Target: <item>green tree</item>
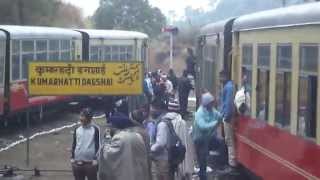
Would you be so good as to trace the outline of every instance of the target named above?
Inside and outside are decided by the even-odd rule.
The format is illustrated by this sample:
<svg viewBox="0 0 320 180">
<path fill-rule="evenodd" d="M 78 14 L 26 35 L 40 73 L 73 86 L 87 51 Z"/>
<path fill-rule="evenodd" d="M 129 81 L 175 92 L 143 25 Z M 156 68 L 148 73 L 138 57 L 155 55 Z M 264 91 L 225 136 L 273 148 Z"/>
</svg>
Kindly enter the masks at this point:
<svg viewBox="0 0 320 180">
<path fill-rule="evenodd" d="M 82 27 L 83 25 L 82 13 L 80 9 L 70 4 L 63 3 L 59 0 L 0 0 L 0 24 L 28 25 L 52 26 L 69 27 Z"/>
<path fill-rule="evenodd" d="M 101 29 L 111 29 L 134 30 L 144 32 L 150 35 L 156 35 L 160 33 L 162 28 L 166 23 L 166 19 L 160 10 L 161 9 L 151 7 L 148 0 L 100 0 L 100 6 L 94 14 L 93 18 L 96 28 Z"/>
</svg>

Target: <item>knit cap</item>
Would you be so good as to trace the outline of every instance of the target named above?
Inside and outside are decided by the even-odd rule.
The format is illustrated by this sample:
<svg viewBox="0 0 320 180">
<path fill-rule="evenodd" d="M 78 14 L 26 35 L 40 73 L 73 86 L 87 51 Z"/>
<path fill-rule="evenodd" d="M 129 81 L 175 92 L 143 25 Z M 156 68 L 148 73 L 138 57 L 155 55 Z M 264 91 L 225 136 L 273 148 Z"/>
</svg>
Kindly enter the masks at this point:
<svg viewBox="0 0 320 180">
<path fill-rule="evenodd" d="M 201 98 L 201 102 L 202 106 L 206 106 L 210 103 L 214 101 L 214 97 L 213 96 L 211 93 L 207 92 L 208 93 L 204 93 Z"/>
</svg>

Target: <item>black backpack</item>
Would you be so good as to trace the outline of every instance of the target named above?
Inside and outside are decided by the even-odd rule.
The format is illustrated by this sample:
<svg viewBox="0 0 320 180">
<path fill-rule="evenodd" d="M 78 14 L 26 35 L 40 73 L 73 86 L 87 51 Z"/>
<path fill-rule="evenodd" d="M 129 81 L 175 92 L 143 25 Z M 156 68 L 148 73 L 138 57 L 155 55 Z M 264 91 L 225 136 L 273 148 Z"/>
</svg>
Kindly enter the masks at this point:
<svg viewBox="0 0 320 180">
<path fill-rule="evenodd" d="M 169 131 L 169 139 L 168 137 L 169 143 L 168 141 L 167 147 L 169 158 L 169 164 L 171 168 L 177 168 L 180 163 L 182 163 L 185 158 L 186 151 L 186 147 L 183 144 L 180 138 L 176 133 L 173 126 L 172 122 L 169 120 L 161 120 L 161 121 L 166 123 Z"/>
</svg>

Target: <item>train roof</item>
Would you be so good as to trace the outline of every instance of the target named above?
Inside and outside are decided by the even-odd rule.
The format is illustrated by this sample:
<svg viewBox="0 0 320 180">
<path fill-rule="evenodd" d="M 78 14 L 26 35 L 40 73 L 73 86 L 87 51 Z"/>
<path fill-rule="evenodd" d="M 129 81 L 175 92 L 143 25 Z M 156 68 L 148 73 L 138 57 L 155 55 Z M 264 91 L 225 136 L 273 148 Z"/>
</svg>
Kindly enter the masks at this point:
<svg viewBox="0 0 320 180">
<path fill-rule="evenodd" d="M 259 12 L 242 16 L 236 19 L 233 27 L 233 31 L 245 31 L 259 29 L 267 29 L 281 27 L 287 27 L 296 26 L 309 25 L 320 24 L 320 1 L 315 3 L 309 3 L 301 5 L 296 5 L 284 8 L 279 8 L 271 10 Z"/>
<path fill-rule="evenodd" d="M 76 31 L 82 32 L 88 34 L 90 39 L 125 39 L 123 40 L 132 39 L 147 39 L 148 37 L 148 35 L 144 34 L 144 33 L 132 31 L 114 30 L 104 30 L 86 29 L 79 29 Z"/>
<path fill-rule="evenodd" d="M 5 25 L 0 25 L 0 30 L 2 30 L 6 31 L 10 34 L 10 38 L 13 39 L 32 39 L 36 38 L 57 39 L 71 39 L 73 38 L 80 39 L 82 38 L 81 33 L 77 32 L 73 30 L 66 29 L 53 27 L 49 27 L 31 26 L 25 26 Z"/>
<path fill-rule="evenodd" d="M 209 24 L 204 26 L 200 29 L 200 35 L 209 35 L 220 33 L 225 31 L 227 24 L 234 20 L 236 18 L 231 18 L 229 19 L 228 19 L 212 23 Z"/>
</svg>

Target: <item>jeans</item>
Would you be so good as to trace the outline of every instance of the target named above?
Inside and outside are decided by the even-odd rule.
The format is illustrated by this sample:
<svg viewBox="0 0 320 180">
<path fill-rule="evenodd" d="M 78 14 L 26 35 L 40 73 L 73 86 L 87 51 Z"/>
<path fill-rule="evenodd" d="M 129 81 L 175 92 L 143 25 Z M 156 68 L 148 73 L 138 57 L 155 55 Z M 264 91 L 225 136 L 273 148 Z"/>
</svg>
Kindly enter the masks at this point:
<svg viewBox="0 0 320 180">
<path fill-rule="evenodd" d="M 72 164 L 72 168 L 75 180 L 85 180 L 85 177 L 89 178 L 87 179 L 90 180 L 97 180 L 97 176 L 98 166 L 90 164 L 76 165 L 78 164 L 74 164 L 76 163 Z"/>
<path fill-rule="evenodd" d="M 197 157 L 198 164 L 200 169 L 199 174 L 199 176 L 200 180 L 207 180 L 207 173 L 206 171 L 208 158 L 209 152 L 209 142 L 205 141 L 201 141 L 197 142 L 196 140 L 195 144 L 195 148 Z"/>
</svg>

